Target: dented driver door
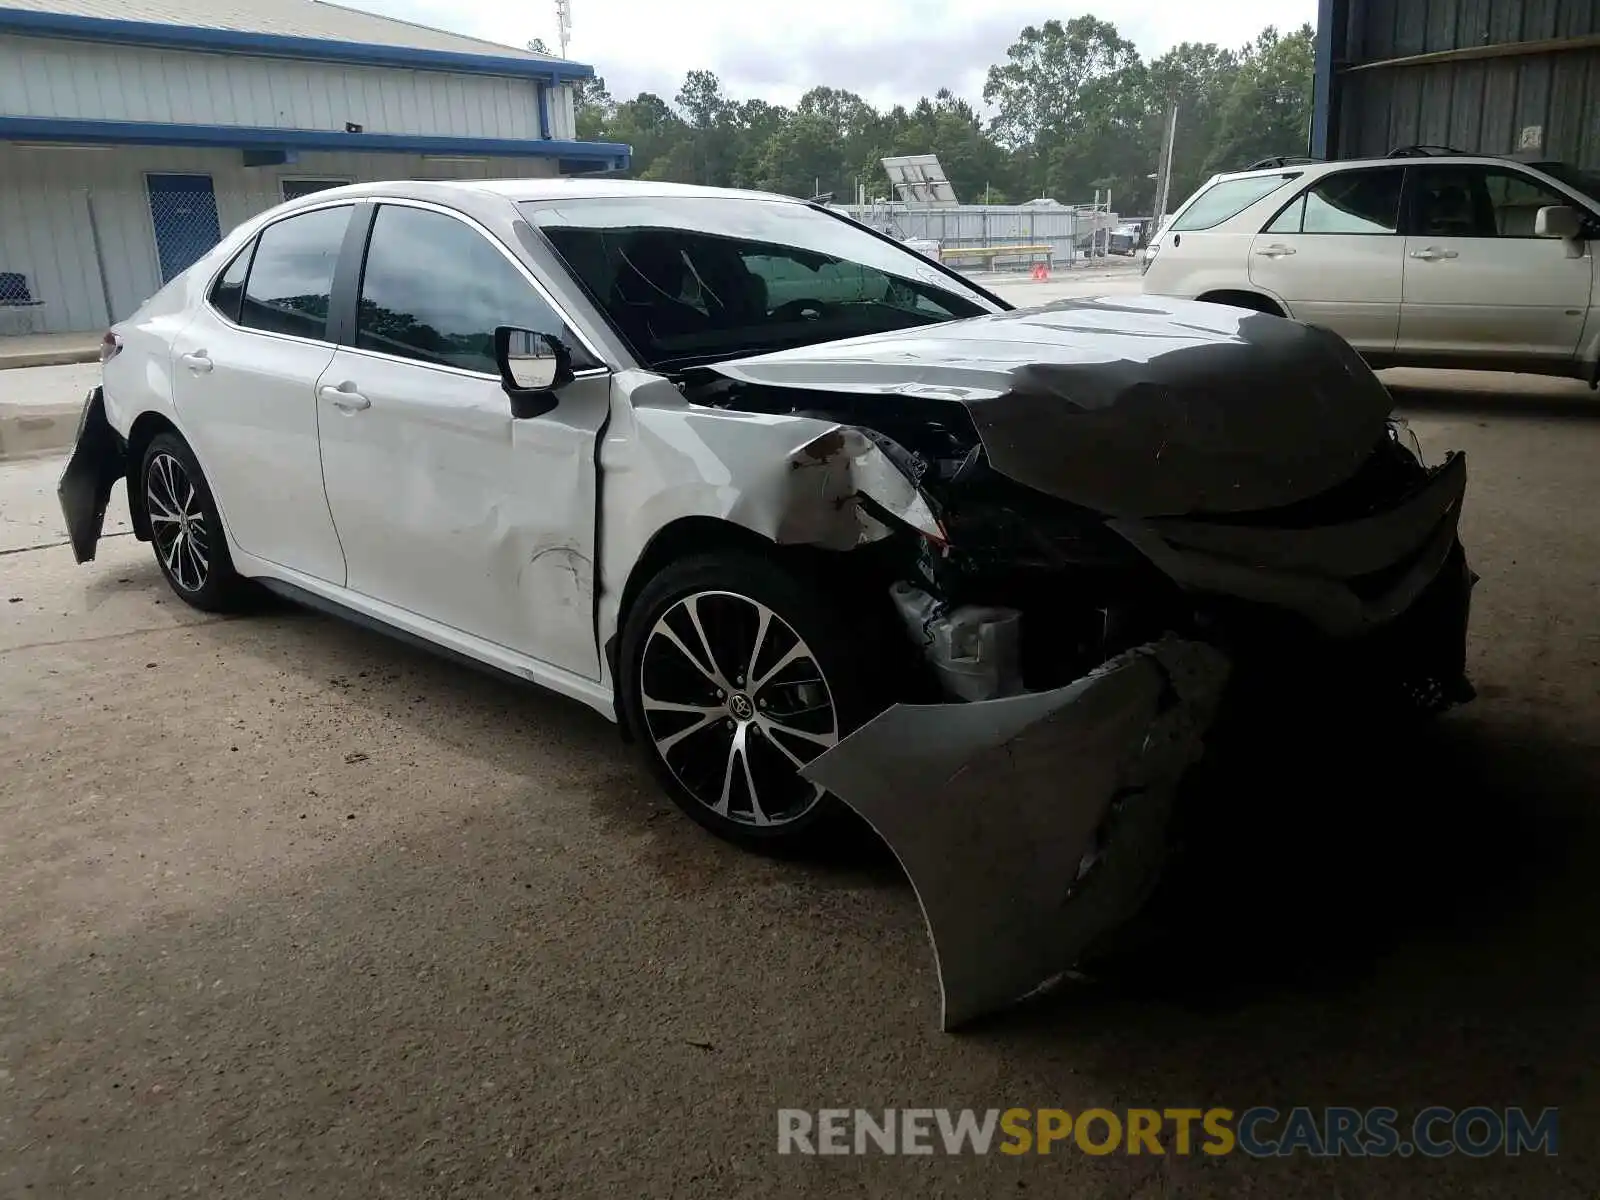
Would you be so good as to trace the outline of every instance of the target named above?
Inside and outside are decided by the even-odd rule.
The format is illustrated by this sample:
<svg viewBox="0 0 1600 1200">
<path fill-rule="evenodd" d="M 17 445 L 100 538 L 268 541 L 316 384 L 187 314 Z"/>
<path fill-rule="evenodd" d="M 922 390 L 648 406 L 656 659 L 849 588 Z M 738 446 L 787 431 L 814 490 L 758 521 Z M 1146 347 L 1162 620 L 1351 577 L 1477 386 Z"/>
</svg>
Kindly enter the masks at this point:
<svg viewBox="0 0 1600 1200">
<path fill-rule="evenodd" d="M 362 595 L 591 679 L 600 677 L 593 619 L 593 568 L 595 533 L 595 439 L 609 408 L 610 372 L 591 367 L 560 389 L 557 407 L 542 417 L 514 420 L 493 361 L 493 329 L 510 324 L 569 339 L 571 335 L 513 258 L 482 231 L 441 209 L 383 204 L 375 216 L 352 345 L 341 346 L 318 384 L 320 443 L 327 500 L 348 565 L 348 587 Z"/>
</svg>

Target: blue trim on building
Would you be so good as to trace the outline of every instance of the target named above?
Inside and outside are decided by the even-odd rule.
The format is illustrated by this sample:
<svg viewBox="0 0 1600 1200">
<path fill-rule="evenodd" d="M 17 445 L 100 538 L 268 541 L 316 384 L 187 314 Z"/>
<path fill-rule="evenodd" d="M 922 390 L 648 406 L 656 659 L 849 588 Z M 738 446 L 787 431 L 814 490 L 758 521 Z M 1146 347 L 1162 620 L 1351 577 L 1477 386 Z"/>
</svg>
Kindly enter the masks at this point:
<svg viewBox="0 0 1600 1200">
<path fill-rule="evenodd" d="M 1339 69 L 1345 59 L 1346 25 L 1348 18 L 1348 0 L 1319 0 L 1314 52 L 1313 101 L 1309 154 L 1315 158 L 1327 159 L 1335 157 L 1339 147 L 1338 127 L 1341 108 Z"/>
<path fill-rule="evenodd" d="M 121 45 L 243 54 L 349 64 L 542 79 L 571 80 L 592 78 L 595 72 L 592 66 L 564 61 L 539 60 L 293 36 L 24 10 L 0 6 L 0 33 L 58 37 Z"/>
<path fill-rule="evenodd" d="M 0 140 L 51 141 L 85 144 L 177 146 L 247 150 L 316 150 L 498 157 L 549 157 L 598 164 L 601 170 L 627 170 L 632 149 L 626 144 L 549 139 L 512 139 L 422 136 L 318 130 L 0 116 Z"/>
<path fill-rule="evenodd" d="M 548 139 L 551 135 L 551 122 L 547 87 L 542 83 L 536 84 L 539 127 L 541 137 Z"/>
</svg>

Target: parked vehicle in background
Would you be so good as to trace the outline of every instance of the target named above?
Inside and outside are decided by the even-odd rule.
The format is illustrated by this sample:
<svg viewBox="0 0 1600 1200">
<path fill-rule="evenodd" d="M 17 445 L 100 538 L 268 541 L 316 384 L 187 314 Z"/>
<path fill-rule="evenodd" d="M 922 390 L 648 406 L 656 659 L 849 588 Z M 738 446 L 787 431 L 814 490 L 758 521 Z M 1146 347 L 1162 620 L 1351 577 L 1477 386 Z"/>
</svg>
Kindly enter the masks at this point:
<svg viewBox="0 0 1600 1200">
<path fill-rule="evenodd" d="M 1582 378 L 1594 385 L 1600 375 L 1600 318 L 1591 241 L 1600 231 L 1600 179 L 1559 162 L 1530 162 L 1417 147 L 1379 159 L 1326 162 L 1280 159 L 1263 168 L 1215 176 L 1190 197 L 1144 252 L 1144 293 L 1219 302 L 1327 326 L 1343 336 L 1374 366 L 1419 365 L 1523 371 Z"/>
<path fill-rule="evenodd" d="M 1141 239 L 1141 230 L 1137 224 L 1124 224 L 1112 232 L 1109 237 L 1109 248 L 1112 253 L 1125 256 L 1132 256 L 1138 249 Z"/>
</svg>

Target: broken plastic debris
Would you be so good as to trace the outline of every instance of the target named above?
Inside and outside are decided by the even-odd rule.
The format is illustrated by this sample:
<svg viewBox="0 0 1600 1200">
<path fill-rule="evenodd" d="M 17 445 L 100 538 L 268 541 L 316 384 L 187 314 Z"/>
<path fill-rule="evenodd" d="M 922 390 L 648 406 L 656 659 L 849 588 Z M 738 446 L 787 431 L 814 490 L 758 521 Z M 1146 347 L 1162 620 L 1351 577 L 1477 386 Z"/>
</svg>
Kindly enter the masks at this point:
<svg viewBox="0 0 1600 1200">
<path fill-rule="evenodd" d="M 1021 693 L 1020 652 L 1021 615 L 1017 610 L 999 607 L 972 606 L 950 609 L 930 594 L 908 583 L 898 582 L 890 586 L 891 597 L 914 640 L 937 673 L 943 688 L 952 698 L 965 701 L 987 700 Z"/>
</svg>

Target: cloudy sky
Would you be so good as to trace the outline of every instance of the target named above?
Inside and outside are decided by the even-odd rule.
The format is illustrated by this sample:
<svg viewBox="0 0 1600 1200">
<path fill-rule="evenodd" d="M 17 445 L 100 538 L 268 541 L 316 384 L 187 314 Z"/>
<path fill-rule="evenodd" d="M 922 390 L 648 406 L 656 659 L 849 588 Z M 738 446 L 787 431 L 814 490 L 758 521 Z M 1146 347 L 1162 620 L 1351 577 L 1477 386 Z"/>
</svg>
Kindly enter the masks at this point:
<svg viewBox="0 0 1600 1200">
<path fill-rule="evenodd" d="M 1288 29 L 1315 20 L 1316 0 L 1105 0 L 1096 5 L 1022 0 L 810 0 L 790 6 L 767 0 L 572 0 L 572 34 L 568 56 L 595 66 L 618 98 L 649 90 L 671 99 L 688 69 L 715 70 L 729 95 L 788 104 L 809 88 L 823 83 L 854 90 L 878 105 L 912 101 L 945 85 L 977 102 L 988 65 L 1001 60 L 1023 25 L 1090 12 L 1110 20 L 1149 57 L 1187 40 L 1242 45 L 1269 23 Z M 540 37 L 554 50 L 557 44 L 554 0 L 537 0 L 512 7 L 499 0 L 343 0 L 348 4 L 516 46 Z"/>
</svg>

